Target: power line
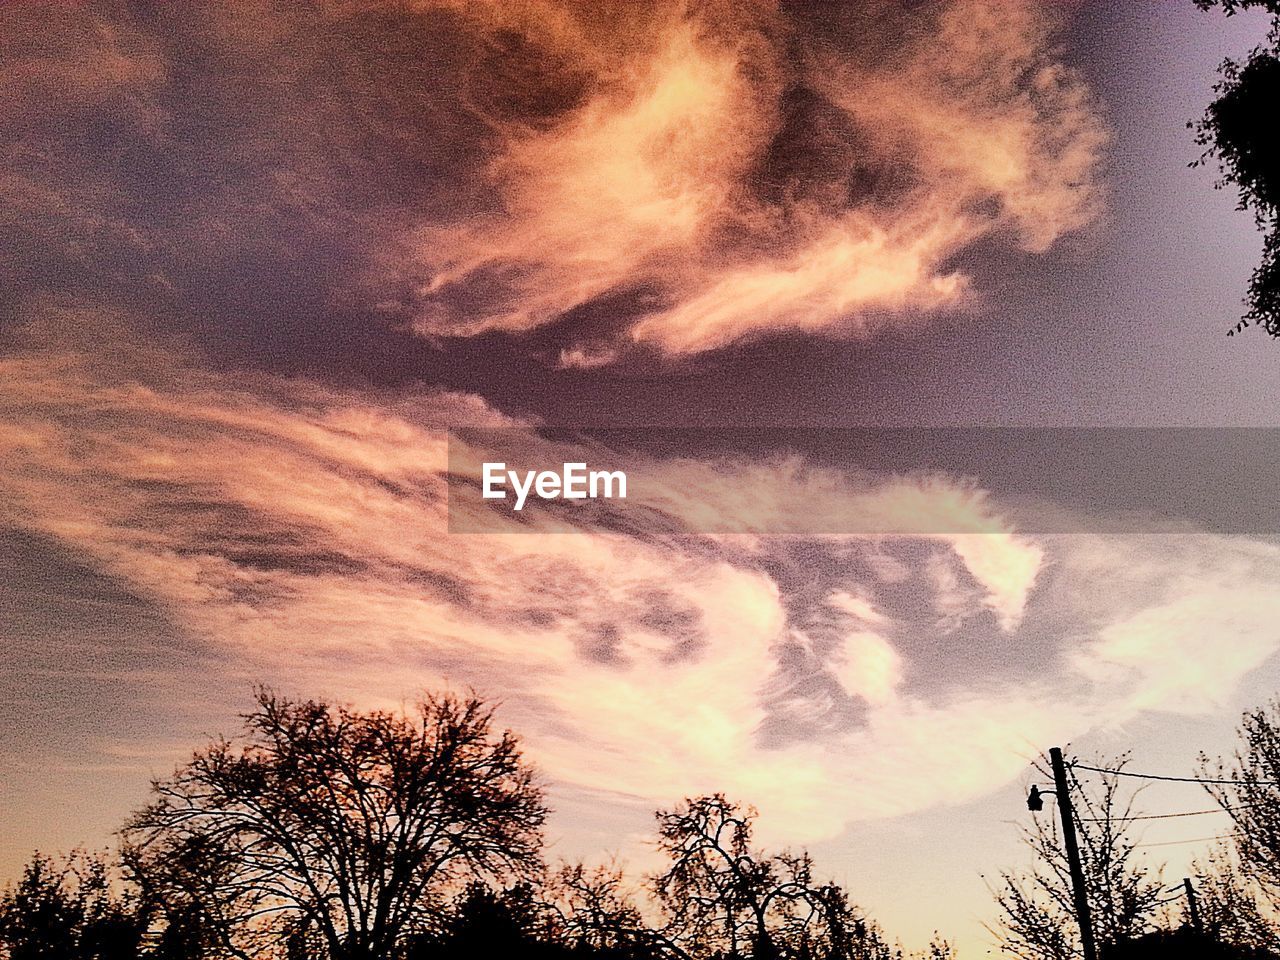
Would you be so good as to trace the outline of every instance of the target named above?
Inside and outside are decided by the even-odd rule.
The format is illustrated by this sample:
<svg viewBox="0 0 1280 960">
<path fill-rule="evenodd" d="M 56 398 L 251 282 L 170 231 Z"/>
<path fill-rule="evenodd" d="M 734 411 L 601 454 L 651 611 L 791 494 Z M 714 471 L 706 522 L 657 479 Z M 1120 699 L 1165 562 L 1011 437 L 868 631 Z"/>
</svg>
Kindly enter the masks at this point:
<svg viewBox="0 0 1280 960">
<path fill-rule="evenodd" d="M 1134 844 L 1134 848 L 1141 848 L 1160 847 L 1213 841 L 1238 838 L 1242 834 L 1228 834 L 1222 835 L 1204 837 L 1181 840 Z"/>
<path fill-rule="evenodd" d="M 1246 807 L 1223 808 L 1219 807 L 1211 809 L 1151 815 L 1140 815 L 1086 818 L 1078 818 L 1081 822 L 1102 823 L 1126 823 L 1132 821 L 1144 821 L 1187 817 L 1204 815 L 1229 813 L 1235 810 L 1246 809 Z"/>
<path fill-rule="evenodd" d="M 1280 786 L 1280 781 L 1217 779 L 1206 778 L 1180 777 L 1164 775 L 1140 773 L 1125 770 L 1101 768 L 1079 763 L 1071 763 L 1072 768 L 1117 776 L 1169 782 L 1194 783 L 1204 785 L 1276 786 Z"/>
</svg>

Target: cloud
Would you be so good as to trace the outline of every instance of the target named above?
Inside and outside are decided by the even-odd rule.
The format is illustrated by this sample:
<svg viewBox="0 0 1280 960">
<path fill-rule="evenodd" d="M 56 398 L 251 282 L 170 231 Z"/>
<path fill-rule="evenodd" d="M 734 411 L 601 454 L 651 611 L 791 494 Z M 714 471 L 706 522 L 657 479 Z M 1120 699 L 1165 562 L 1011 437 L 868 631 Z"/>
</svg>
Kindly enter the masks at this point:
<svg viewBox="0 0 1280 960">
<path fill-rule="evenodd" d="M 0 485 L 6 526 L 51 542 L 160 611 L 176 638 L 198 638 L 224 665 L 228 682 L 266 679 L 303 694 L 328 693 L 365 704 L 391 704 L 425 686 L 472 685 L 503 700 L 502 719 L 524 734 L 531 754 L 559 790 L 603 791 L 623 802 L 664 803 L 696 791 L 723 790 L 761 806 L 774 838 L 800 841 L 833 835 L 849 822 L 981 795 L 1016 775 L 1038 745 L 1154 710 L 1200 712 L 1228 697 L 1241 677 L 1280 650 L 1276 592 L 1258 588 L 1275 576 L 1275 546 L 1202 534 L 1154 537 L 1027 537 L 1010 530 L 949 536 L 664 536 L 589 526 L 572 535 L 447 534 L 445 425 L 504 426 L 514 422 L 475 397 L 428 389 L 373 395 L 262 375 L 215 375 L 159 350 L 102 362 L 67 343 L 0 362 Z M 807 509 L 814 491 L 855 492 L 866 479 L 827 468 L 802 471 L 744 459 L 737 471 L 690 456 L 666 463 L 672 485 L 713 510 L 765 496 L 783 521 L 781 490 L 791 488 L 797 509 Z M 957 486 L 952 508 L 970 510 L 976 530 L 991 528 L 997 514 L 966 485 Z M 948 499 L 943 477 L 909 500 Z M 867 502 L 888 510 L 897 501 L 872 492 Z M 1204 644 L 1203 636 L 1230 634 L 1231 644 Z"/>
<path fill-rule="evenodd" d="M 1056 58 L 1053 12 L 1030 1 L 949 0 L 910 11 L 880 0 L 831 12 L 825 5 L 748 3 L 413 2 L 322 2 L 307 9 L 260 0 L 225 8 L 61 6 L 47 24 L 27 5 L 8 5 L 1 16 L 9 161 L 0 179 L 12 296 L 111 289 L 152 300 L 157 324 L 209 323 L 332 334 L 360 321 L 411 330 L 431 339 L 534 332 L 563 366 L 598 367 L 636 352 L 680 357 L 782 332 L 858 337 L 964 306 L 972 285 L 956 258 L 986 239 L 1040 254 L 1097 215 L 1104 129 L 1084 82 Z"/>
<path fill-rule="evenodd" d="M 466 336 L 488 329 L 529 330 L 566 318 L 622 291 L 634 294 L 603 333 L 578 337 L 560 353 L 566 366 L 595 366 L 637 345 L 673 355 L 716 349 L 752 337 L 789 330 L 857 335 L 962 302 L 968 278 L 949 264 L 958 252 L 992 234 L 1035 253 L 1089 222 L 1098 211 L 1097 161 L 1107 138 L 1082 80 L 1052 57 L 1052 18 L 1041 5 L 950 0 L 906 23 L 888 4 L 870 5 L 902 29 L 823 37 L 827 24 L 762 3 L 738 6 L 661 4 L 648 33 L 629 50 L 634 24 L 592 42 L 610 51 L 580 101 L 548 125 L 508 128 L 486 173 L 501 202 L 491 214 L 456 225 L 424 227 L 419 249 L 426 276 L 417 328 L 430 335 Z M 573 17 L 576 7 L 548 3 L 543 6 Z"/>
</svg>

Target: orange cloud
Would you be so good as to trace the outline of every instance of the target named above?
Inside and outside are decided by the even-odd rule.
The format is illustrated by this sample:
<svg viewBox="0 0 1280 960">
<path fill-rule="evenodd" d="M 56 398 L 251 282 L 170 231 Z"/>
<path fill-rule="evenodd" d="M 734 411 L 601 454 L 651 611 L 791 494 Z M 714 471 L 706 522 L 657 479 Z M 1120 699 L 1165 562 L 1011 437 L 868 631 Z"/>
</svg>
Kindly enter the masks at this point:
<svg viewBox="0 0 1280 960">
<path fill-rule="evenodd" d="M 585 80 L 577 103 L 542 124 L 500 124 L 496 150 L 484 173 L 498 200 L 491 211 L 456 223 L 426 225 L 409 248 L 423 268 L 416 328 L 428 336 L 465 336 L 492 329 L 531 330 L 622 293 L 632 298 L 623 305 L 608 299 L 609 331 L 570 335 L 560 359 L 567 366 L 597 366 L 638 345 L 672 355 L 701 352 L 782 330 L 855 335 L 963 302 L 968 280 L 947 262 L 975 241 L 994 234 L 1035 253 L 1089 222 L 1099 209 L 1097 164 L 1107 136 L 1083 81 L 1052 57 L 1052 16 L 1041 3 L 950 0 L 905 20 L 887 4 L 877 8 L 900 32 L 866 30 L 840 38 L 825 37 L 820 26 L 766 3 L 692 10 L 678 3 L 658 4 L 649 22 L 606 33 L 570 29 L 582 10 L 574 4 L 543 0 L 519 9 L 546 9 L 558 44 L 579 44 Z M 488 29 L 521 29 L 506 12 L 493 12 Z M 530 42 L 546 39 L 527 25 Z"/>
<path fill-rule="evenodd" d="M 964 306 L 974 286 L 956 258 L 986 238 L 1039 254 L 1098 215 L 1105 130 L 1084 81 L 1055 57 L 1053 8 L 1030 0 L 955 0 L 909 7 L 881 0 L 830 10 L 772 3 L 586 3 L 575 0 L 358 2 L 328 0 L 309 9 L 261 0 L 193 13 L 176 5 L 139 12 L 73 5 L 36 31 L 23 4 L 5 8 L 0 31 L 14 52 L 2 75 L 17 93 L 5 107 L 12 163 L 0 178 L 0 197 L 16 214 L 0 222 L 20 292 L 116 286 L 162 299 L 184 313 L 207 305 L 233 320 L 272 301 L 305 302 L 315 324 L 354 305 L 432 338 L 545 331 L 563 366 L 598 367 L 633 351 L 686 356 L 781 332 L 856 337 Z M 44 270 L 28 250 L 54 250 L 58 270 Z"/>
</svg>

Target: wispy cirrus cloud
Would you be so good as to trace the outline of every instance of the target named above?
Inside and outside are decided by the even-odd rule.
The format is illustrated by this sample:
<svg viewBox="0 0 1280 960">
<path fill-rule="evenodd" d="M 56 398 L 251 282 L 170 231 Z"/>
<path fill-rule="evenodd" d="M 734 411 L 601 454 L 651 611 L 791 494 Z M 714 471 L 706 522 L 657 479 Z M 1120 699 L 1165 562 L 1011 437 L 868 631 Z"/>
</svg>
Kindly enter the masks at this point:
<svg viewBox="0 0 1280 960">
<path fill-rule="evenodd" d="M 474 397 L 429 390 L 377 395 L 258 375 L 212 374 L 164 351 L 101 360 L 66 344 L 2 361 L 0 439 L 5 525 L 54 543 L 162 612 L 178 636 L 198 638 L 233 673 L 370 704 L 393 702 L 425 686 L 466 683 L 503 699 L 503 718 L 525 734 L 531 753 L 560 790 L 599 791 L 653 805 L 699 790 L 725 790 L 760 805 L 776 838 L 803 840 L 834 834 L 851 821 L 978 795 L 1015 776 L 1034 746 L 1153 710 L 1199 712 L 1228 696 L 1242 677 L 1280 649 L 1275 592 L 1257 589 L 1274 574 L 1275 546 L 1202 534 L 1153 537 L 1026 537 L 1014 531 L 936 536 L 659 536 L 586 526 L 573 535 L 447 534 L 445 426 L 507 426 L 513 422 Z M 736 482 L 748 503 L 771 487 L 776 511 L 790 489 L 795 510 L 808 510 L 822 487 L 846 496 L 867 481 L 829 467 L 801 473 L 744 459 L 736 473 L 718 461 L 713 485 L 695 456 L 666 466 L 690 500 L 731 506 Z M 979 526 L 998 523 L 997 504 L 966 496 L 952 502 Z M 1229 629 L 1232 644 L 1209 648 L 1201 635 Z M 920 501 L 888 499 L 879 508 L 913 510 Z"/>
<path fill-rule="evenodd" d="M 207 736 L 232 731 L 254 681 L 294 694 L 392 706 L 426 687 L 471 685 L 495 698 L 549 780 L 563 835 L 592 857 L 678 795 L 717 789 L 762 807 L 771 842 L 834 837 L 847 824 L 980 796 L 1010 780 L 1043 745 L 1166 711 L 1198 716 L 1223 702 L 1278 651 L 1274 544 L 1196 533 L 1155 537 L 1028 534 L 995 492 L 956 475 L 878 476 L 796 456 L 636 456 L 646 507 L 679 529 L 761 530 L 757 535 L 661 535 L 647 525 L 572 521 L 573 535 L 448 533 L 446 426 L 513 427 L 523 384 L 544 376 L 555 386 L 531 405 L 563 423 L 576 413 L 628 423 L 633 407 L 571 392 L 597 378 L 521 365 L 531 355 L 570 369 L 687 357 L 770 337 L 862 337 L 930 321 L 981 298 L 987 259 L 1044 255 L 1099 216 L 1106 131 L 1088 87 L 1056 50 L 1063 6 L 1021 0 L 826 4 L 412 0 L 249 0 L 234 4 L 0 4 L 0 313 L 18 320 L 0 329 L 0 764 L 9 773 L 2 858 L 13 875 L 29 850 L 106 838 L 159 776 Z M 713 422 L 741 419 L 746 394 L 773 405 L 813 372 L 797 342 L 778 344 L 780 386 L 707 396 Z M 886 841 L 916 904 L 917 869 L 958 877 L 967 869 L 930 841 L 913 853 Z M 988 375 L 962 363 L 917 379 L 905 367 L 886 374 L 882 388 L 938 396 L 933 379 Z M 815 518 L 853 511 L 864 534 L 815 535 Z M 683 368 L 630 382 L 664 397 Z M 531 509 L 525 527 L 562 530 L 565 516 Z M 770 373 L 772 349 L 758 349 L 747 374 Z M 675 422 L 687 413 L 670 399 L 654 406 Z M 573 450 L 532 433 L 544 453 Z"/>
<path fill-rule="evenodd" d="M 497 152 L 484 171 L 499 196 L 498 208 L 464 223 L 424 227 L 420 259 L 427 271 L 417 326 L 427 334 L 466 335 L 487 329 L 530 330 L 606 300 L 615 320 L 604 334 L 580 336 L 560 354 L 564 364 L 591 366 L 638 345 L 672 355 L 705 351 L 769 333 L 791 330 L 855 335 L 960 303 L 968 284 L 950 259 L 980 238 L 995 235 L 1030 251 L 1044 252 L 1057 238 L 1086 224 L 1098 211 L 1097 163 L 1107 136 L 1083 82 L 1052 56 L 1053 17 L 1042 5 L 956 0 L 918 14 L 909 24 L 887 3 L 842 12 L 856 26 L 833 44 L 830 20 L 761 3 L 743 6 L 659 4 L 644 42 L 632 45 L 633 24 L 584 42 L 594 47 L 581 68 L 594 73 L 590 93 L 549 123 L 533 127 L 505 123 Z M 634 294 L 625 308 L 612 300 L 620 291 Z M 547 7 L 575 17 L 577 8 L 548 3 Z"/>
<path fill-rule="evenodd" d="M 632 353 L 690 355 L 781 332 L 857 337 L 964 305 L 970 281 L 955 259 L 983 239 L 1038 253 L 1097 215 L 1105 129 L 1084 82 L 1055 57 L 1055 13 L 1043 3 L 956 0 L 908 11 L 882 0 L 851 6 L 707 3 L 591 4 L 560 0 L 349 4 L 334 0 L 304 13 L 292 5 L 260 2 L 196 11 L 186 7 L 62 7 L 36 29 L 34 8 L 10 4 L 0 16 L 12 159 L 0 180 L 8 217 L 1 223 L 17 291 L 115 287 L 181 316 L 278 325 L 284 308 L 316 335 L 353 322 L 352 312 L 437 339 L 538 331 L 565 366 L 600 366 Z"/>
</svg>

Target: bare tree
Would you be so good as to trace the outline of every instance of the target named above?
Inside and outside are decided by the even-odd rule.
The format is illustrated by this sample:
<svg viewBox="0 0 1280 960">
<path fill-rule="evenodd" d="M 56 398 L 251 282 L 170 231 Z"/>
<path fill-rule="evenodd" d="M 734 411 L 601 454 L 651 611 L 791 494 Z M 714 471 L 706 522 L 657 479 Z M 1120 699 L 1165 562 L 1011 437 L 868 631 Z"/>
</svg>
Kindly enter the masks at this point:
<svg viewBox="0 0 1280 960">
<path fill-rule="evenodd" d="M 390 956 L 405 937 L 430 925 L 445 894 L 466 878 L 533 875 L 540 867 L 541 830 L 546 814 L 542 793 L 512 734 L 494 732 L 491 709 L 477 698 L 427 697 L 412 716 L 382 712 L 362 713 L 316 701 L 292 702 L 262 691 L 238 741 L 220 740 L 198 754 L 170 779 L 152 784 L 156 800 L 131 819 L 122 832 L 127 864 L 146 895 L 173 916 L 199 916 L 195 925 L 221 954 L 248 960 L 263 951 L 265 939 L 301 943 L 316 939 L 334 960 L 368 960 Z"/>
<path fill-rule="evenodd" d="M 887 960 L 891 953 L 875 926 L 858 917 L 839 886 L 814 882 L 812 861 L 807 853 L 783 853 L 767 856 L 752 847 L 753 810 L 741 808 L 719 795 L 688 800 L 676 810 L 659 812 L 659 847 L 671 861 L 667 871 L 651 879 L 655 895 L 665 910 L 667 922 L 660 936 L 681 957 L 749 957 L 753 960 L 784 958 L 840 958 L 844 960 Z"/>
<path fill-rule="evenodd" d="M 629 886 L 622 869 L 612 864 L 592 867 L 577 863 L 563 865 L 550 876 L 543 888 L 544 903 L 554 928 L 551 938 L 583 952 L 600 951 L 629 956 L 657 956 L 674 951 L 661 935 L 646 924 L 634 890 Z"/>
<path fill-rule="evenodd" d="M 1208 791 L 1230 817 L 1233 827 L 1229 841 L 1196 870 L 1201 892 L 1201 911 L 1207 928 L 1226 942 L 1245 948 L 1273 950 L 1280 941 L 1280 700 L 1244 713 L 1238 732 L 1240 743 L 1232 758 L 1213 760 L 1201 754 L 1201 777 L 1226 782 L 1205 784 Z"/>
<path fill-rule="evenodd" d="M 1104 773 L 1085 785 L 1071 772 L 1069 777 L 1086 888 L 1096 936 L 1101 943 L 1112 944 L 1132 940 L 1152 929 L 1164 890 L 1160 867 L 1153 867 L 1137 855 L 1135 793 L 1121 788 L 1119 776 Z M 1055 816 L 1039 816 L 1022 833 L 1036 859 L 1031 870 L 1002 872 L 994 893 L 1001 916 L 993 932 L 1004 950 L 1025 960 L 1068 960 L 1081 955 L 1070 873 Z M 1129 760 L 1123 756 L 1112 761 L 1090 764 L 1110 770 L 1122 770 Z M 1037 766 L 1042 776 L 1050 776 L 1043 762 Z"/>
<path fill-rule="evenodd" d="M 1234 826 L 1234 844 L 1241 869 L 1253 880 L 1262 886 L 1273 902 L 1280 902 L 1280 749 L 1280 701 L 1273 701 L 1262 707 L 1245 713 L 1239 731 L 1240 745 L 1232 758 L 1212 760 L 1201 754 L 1201 774 L 1206 779 L 1230 782 L 1206 785 L 1206 789 L 1231 818 Z"/>
<path fill-rule="evenodd" d="M 1197 860 L 1193 869 L 1200 917 L 1205 929 L 1213 938 L 1235 946 L 1259 951 L 1273 949 L 1280 941 L 1280 913 L 1261 887 L 1242 870 L 1233 847 L 1223 841 L 1202 860 Z"/>
</svg>

